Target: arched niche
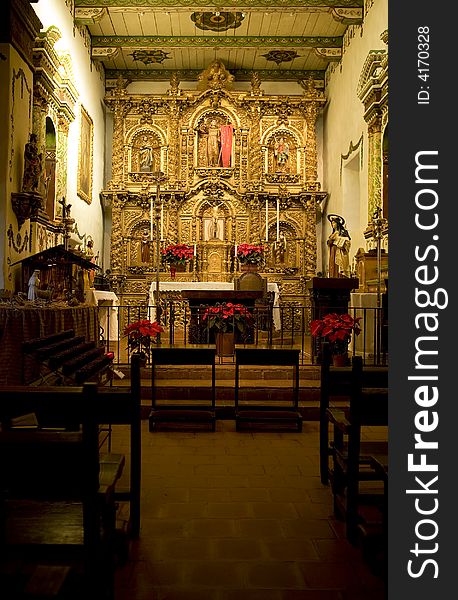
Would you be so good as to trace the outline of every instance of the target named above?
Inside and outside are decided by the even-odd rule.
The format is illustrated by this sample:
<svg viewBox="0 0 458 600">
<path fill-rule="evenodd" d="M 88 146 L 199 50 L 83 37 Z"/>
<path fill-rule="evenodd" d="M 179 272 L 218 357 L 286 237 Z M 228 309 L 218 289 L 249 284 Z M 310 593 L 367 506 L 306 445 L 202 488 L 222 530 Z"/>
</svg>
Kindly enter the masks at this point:
<svg viewBox="0 0 458 600">
<path fill-rule="evenodd" d="M 196 121 L 195 127 L 197 138 L 197 142 L 196 159 L 195 163 L 198 167 L 209 168 L 230 168 L 234 166 L 234 137 L 233 132 L 235 124 L 230 115 L 222 110 L 211 110 L 203 113 Z"/>
<path fill-rule="evenodd" d="M 135 132 L 132 136 L 130 143 L 130 173 L 151 173 L 162 170 L 162 148 L 166 146 L 159 133 L 151 129 L 142 129 Z"/>
<path fill-rule="evenodd" d="M 56 155 L 56 130 L 53 122 L 51 118 L 47 115 L 45 126 L 45 206 L 45 210 L 50 219 L 53 220 L 56 218 L 55 206 L 56 190 L 56 166 L 57 162 Z"/>
<path fill-rule="evenodd" d="M 281 128 L 270 133 L 265 139 L 262 147 L 267 151 L 265 163 L 265 171 L 268 173 L 273 173 L 294 174 L 298 173 L 300 164 L 299 157 L 299 149 L 301 145 L 294 133 L 290 130 L 285 128 Z"/>
</svg>

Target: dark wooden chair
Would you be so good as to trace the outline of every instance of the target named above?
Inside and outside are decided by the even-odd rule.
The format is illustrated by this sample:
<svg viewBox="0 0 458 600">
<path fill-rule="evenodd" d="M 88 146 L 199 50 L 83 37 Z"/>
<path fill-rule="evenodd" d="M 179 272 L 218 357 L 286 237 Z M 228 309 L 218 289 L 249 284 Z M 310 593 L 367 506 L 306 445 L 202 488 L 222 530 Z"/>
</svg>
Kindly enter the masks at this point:
<svg viewBox="0 0 458 600">
<path fill-rule="evenodd" d="M 216 427 L 216 414 L 215 410 L 216 398 L 216 345 L 191 344 L 189 345 L 159 345 L 152 348 L 151 355 L 152 377 L 152 406 L 149 418 L 149 428 L 151 432 L 161 427 L 173 428 L 177 426 L 190 428 L 210 427 L 213 432 Z M 211 371 L 210 381 L 205 382 L 200 390 L 202 398 L 197 399 L 189 396 L 189 389 L 183 380 L 183 387 L 178 388 L 173 398 L 161 398 L 161 391 L 158 385 L 157 367 L 164 366 L 188 366 L 191 373 L 193 366 L 203 366 L 208 366 Z M 197 388 L 193 387 L 193 394 Z"/>
<path fill-rule="evenodd" d="M 259 427 L 267 429 L 302 431 L 302 416 L 298 410 L 299 388 L 299 349 L 276 346 L 235 346 L 235 409 L 236 429 Z M 248 366 L 273 366 L 291 367 L 292 373 L 292 384 L 290 390 L 272 388 L 270 397 L 259 397 L 259 389 L 242 390 L 240 383 L 241 368 Z M 243 390 L 245 399 L 240 397 Z"/>
<path fill-rule="evenodd" d="M 320 472 L 321 482 L 326 486 L 329 482 L 330 458 L 333 452 L 333 447 L 330 443 L 329 434 L 329 428 L 330 424 L 327 412 L 330 404 L 334 403 L 333 410 L 339 410 L 336 405 L 343 411 L 348 411 L 349 403 L 352 390 L 353 372 L 352 366 L 334 367 L 331 363 L 331 355 L 329 345 L 326 341 L 322 347 L 322 358 L 320 372 L 320 397 L 319 420 L 320 436 L 319 440 L 320 446 Z M 363 387 L 387 388 L 388 383 L 388 366 L 363 365 L 361 374 Z"/>
<path fill-rule="evenodd" d="M 388 387 L 367 387 L 363 375 L 362 357 L 357 356 L 352 358 L 352 377 L 350 401 L 348 411 L 332 408 L 327 409 L 328 418 L 333 428 L 332 451 L 332 466 L 330 473 L 336 515 L 345 519 L 347 537 L 352 543 L 356 543 L 358 526 L 362 521 L 380 516 L 383 505 L 383 480 L 378 470 L 374 469 L 372 456 L 388 455 L 387 435 L 382 435 L 379 441 L 362 441 L 364 427 L 381 427 L 385 429 L 388 424 Z"/>
<path fill-rule="evenodd" d="M 3 558 L 27 560 L 36 565 L 40 563 L 71 566 L 72 572 L 79 573 L 82 591 L 103 598 L 114 598 L 114 569 L 113 542 L 115 530 L 115 511 L 114 492 L 115 480 L 99 482 L 99 429 L 95 415 L 96 397 L 96 384 L 86 384 L 82 387 L 43 389 L 37 388 L 3 389 L 0 402 L 0 419 L 2 427 L 0 434 L 1 532 L 0 550 Z M 53 423 L 44 428 L 38 424 L 43 414 L 52 415 Z"/>
<path fill-rule="evenodd" d="M 109 443 L 108 451 L 100 454 L 101 473 L 100 478 L 102 484 L 106 476 L 108 480 L 116 474 L 120 475 L 127 454 L 129 461 L 129 485 L 123 489 L 117 484 L 114 491 L 115 502 L 129 502 L 129 515 L 126 534 L 135 539 L 139 537 L 140 531 L 140 502 L 141 480 L 141 359 L 139 355 L 134 354 L 131 359 L 131 384 L 130 388 L 110 386 L 99 387 L 96 400 L 96 418 L 99 426 L 108 425 L 109 431 L 109 436 L 116 435 L 115 426 L 129 426 L 129 451 L 125 454 L 112 453 Z"/>
</svg>

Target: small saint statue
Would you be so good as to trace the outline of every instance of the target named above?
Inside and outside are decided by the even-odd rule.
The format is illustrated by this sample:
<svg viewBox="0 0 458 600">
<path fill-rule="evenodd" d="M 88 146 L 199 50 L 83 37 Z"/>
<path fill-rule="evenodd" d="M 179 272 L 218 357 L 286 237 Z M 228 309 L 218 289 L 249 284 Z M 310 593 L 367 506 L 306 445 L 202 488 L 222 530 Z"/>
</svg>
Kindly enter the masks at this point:
<svg viewBox="0 0 458 600">
<path fill-rule="evenodd" d="M 40 283 L 39 275 L 40 271 L 36 268 L 29 279 L 28 284 L 28 300 L 32 301 L 36 300 L 38 296 L 37 291 L 39 287 Z"/>
<path fill-rule="evenodd" d="M 23 192 L 37 192 L 39 186 L 42 169 L 42 154 L 38 153 L 37 136 L 35 133 L 30 133 L 29 142 L 25 144 L 24 157 L 24 169 L 22 189 Z"/>
</svg>

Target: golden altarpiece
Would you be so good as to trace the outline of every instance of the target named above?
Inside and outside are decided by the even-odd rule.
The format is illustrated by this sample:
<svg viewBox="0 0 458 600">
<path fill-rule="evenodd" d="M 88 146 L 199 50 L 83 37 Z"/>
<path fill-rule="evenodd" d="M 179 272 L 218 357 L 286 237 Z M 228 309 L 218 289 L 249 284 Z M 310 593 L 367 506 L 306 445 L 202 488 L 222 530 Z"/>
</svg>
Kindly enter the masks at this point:
<svg viewBox="0 0 458 600">
<path fill-rule="evenodd" d="M 169 270 L 159 262 L 161 249 L 172 243 L 195 244 L 195 258 L 182 273 L 177 274 L 177 281 L 198 281 L 231 282 L 238 275 L 240 267 L 235 256 L 235 246 L 241 243 L 262 243 L 266 249 L 265 261 L 259 270 L 268 281 L 280 285 L 282 301 L 303 304 L 306 295 L 305 281 L 315 275 L 317 256 L 316 221 L 318 208 L 327 194 L 321 190 L 317 175 L 316 121 L 325 102 L 323 93 L 315 87 L 313 78 L 302 82 L 303 93 L 295 96 L 263 95 L 258 77 L 253 73 L 250 91 L 233 91 L 233 77 L 218 60 L 199 75 L 197 91 L 180 90 L 180 82 L 173 76 L 166 94 L 160 95 L 132 95 L 125 90 L 127 82 L 121 79 L 104 99 L 113 116 L 112 179 L 102 193 L 102 200 L 112 216 L 111 253 L 112 280 L 123 305 L 137 306 L 145 301 L 152 282 L 171 280 Z"/>
</svg>

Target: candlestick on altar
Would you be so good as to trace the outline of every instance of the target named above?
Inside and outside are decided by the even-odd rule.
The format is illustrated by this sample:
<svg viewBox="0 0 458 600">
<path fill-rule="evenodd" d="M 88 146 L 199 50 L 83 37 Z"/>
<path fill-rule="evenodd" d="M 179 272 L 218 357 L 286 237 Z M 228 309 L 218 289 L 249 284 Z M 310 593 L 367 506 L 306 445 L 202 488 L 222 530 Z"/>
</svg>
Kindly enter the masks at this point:
<svg viewBox="0 0 458 600">
<path fill-rule="evenodd" d="M 268 241 L 268 200 L 266 197 L 265 212 L 265 240 Z"/>
<path fill-rule="evenodd" d="M 281 199 L 277 198 L 277 202 L 276 219 L 276 238 L 277 242 L 279 241 L 280 221 L 280 200 Z"/>
<path fill-rule="evenodd" d="M 161 242 L 164 238 L 163 234 L 164 230 L 164 206 L 162 202 L 161 207 L 161 213 L 160 220 L 161 218 L 160 227 L 160 236 Z"/>
<path fill-rule="evenodd" d="M 151 194 L 150 199 L 150 240 L 152 243 L 153 239 L 153 197 Z"/>
</svg>

